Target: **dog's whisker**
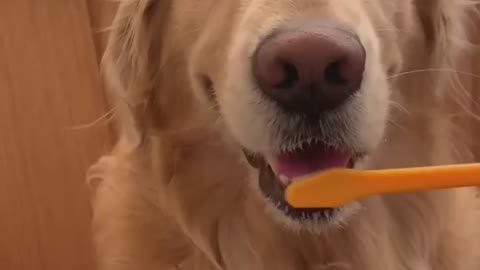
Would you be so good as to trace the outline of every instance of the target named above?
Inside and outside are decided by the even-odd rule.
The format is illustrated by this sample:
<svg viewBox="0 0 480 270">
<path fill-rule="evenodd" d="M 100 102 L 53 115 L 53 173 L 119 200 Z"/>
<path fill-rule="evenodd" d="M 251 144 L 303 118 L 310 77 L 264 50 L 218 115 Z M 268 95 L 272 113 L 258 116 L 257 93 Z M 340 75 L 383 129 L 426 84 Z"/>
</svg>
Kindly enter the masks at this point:
<svg viewBox="0 0 480 270">
<path fill-rule="evenodd" d="M 405 133 L 409 133 L 408 132 L 407 128 L 406 128 L 400 124 L 395 121 L 391 119 L 390 119 L 386 122 L 389 123 L 396 127 L 401 131 Z"/>
<path fill-rule="evenodd" d="M 480 114 L 474 112 L 474 108 L 480 108 L 480 104 L 479 101 L 475 100 L 471 93 L 466 89 L 464 83 L 457 77 L 453 77 L 451 82 L 454 89 L 454 91 L 448 91 L 447 93 L 455 102 L 459 107 L 460 105 L 461 111 L 458 115 L 460 116 L 464 113 L 469 116 L 470 116 L 476 121 L 480 121 Z"/>
<path fill-rule="evenodd" d="M 375 29 L 375 31 L 379 33 L 384 32 L 396 32 L 411 33 L 411 31 L 403 29 L 397 29 L 391 28 L 393 29 Z"/>
<path fill-rule="evenodd" d="M 480 79 L 480 75 L 469 72 L 454 69 L 442 68 L 432 68 L 430 69 L 421 69 L 409 71 L 404 72 L 392 75 L 387 78 L 391 79 L 396 78 L 403 76 L 421 73 L 434 72 L 450 72 L 468 76 L 478 79 Z"/>
<path fill-rule="evenodd" d="M 402 112 L 408 115 L 410 114 L 410 111 L 405 107 L 399 103 L 394 101 L 390 101 L 390 105 L 398 111 Z"/>
</svg>

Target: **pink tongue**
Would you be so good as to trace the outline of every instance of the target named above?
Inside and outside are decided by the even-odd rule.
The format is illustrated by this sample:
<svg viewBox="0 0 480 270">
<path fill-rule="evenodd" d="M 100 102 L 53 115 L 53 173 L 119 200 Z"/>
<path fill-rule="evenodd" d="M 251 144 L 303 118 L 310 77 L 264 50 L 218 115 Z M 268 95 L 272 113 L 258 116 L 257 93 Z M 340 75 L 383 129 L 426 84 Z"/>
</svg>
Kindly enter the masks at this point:
<svg viewBox="0 0 480 270">
<path fill-rule="evenodd" d="M 342 168 L 347 167 L 352 155 L 320 145 L 318 146 L 314 146 L 304 150 L 286 154 L 279 155 L 275 157 L 274 164 L 271 164 L 276 174 L 285 176 L 293 181 L 298 177 L 306 175 L 323 170 L 331 168 Z"/>
</svg>

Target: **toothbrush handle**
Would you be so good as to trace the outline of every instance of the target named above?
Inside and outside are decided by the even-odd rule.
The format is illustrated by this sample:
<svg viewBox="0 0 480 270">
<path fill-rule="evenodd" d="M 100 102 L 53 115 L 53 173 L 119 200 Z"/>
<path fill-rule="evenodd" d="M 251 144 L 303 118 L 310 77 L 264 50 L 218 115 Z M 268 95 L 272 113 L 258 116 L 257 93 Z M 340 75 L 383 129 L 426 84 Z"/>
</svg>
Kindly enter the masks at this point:
<svg viewBox="0 0 480 270">
<path fill-rule="evenodd" d="M 472 186 L 480 186 L 480 164 L 460 164 L 458 165 L 435 166 L 427 167 L 401 169 L 392 169 L 372 171 L 368 172 L 368 177 L 364 178 L 364 183 L 370 185 L 369 193 L 374 194 L 378 192 L 382 193 L 423 191 L 428 190 Z"/>
</svg>

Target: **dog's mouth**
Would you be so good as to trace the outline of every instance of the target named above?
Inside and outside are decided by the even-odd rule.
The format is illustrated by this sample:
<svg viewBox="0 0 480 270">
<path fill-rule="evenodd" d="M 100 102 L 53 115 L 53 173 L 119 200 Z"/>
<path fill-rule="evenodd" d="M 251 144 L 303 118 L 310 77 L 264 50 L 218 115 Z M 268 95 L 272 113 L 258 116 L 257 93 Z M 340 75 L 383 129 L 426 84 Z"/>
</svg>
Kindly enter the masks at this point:
<svg viewBox="0 0 480 270">
<path fill-rule="evenodd" d="M 336 168 L 352 168 L 356 160 L 359 156 L 350 151 L 340 149 L 328 146 L 325 143 L 301 144 L 297 149 L 292 151 L 266 155 L 256 154 L 244 151 L 246 157 L 250 165 L 259 170 L 259 186 L 264 196 L 274 204 L 278 209 L 291 218 L 297 220 L 326 219 L 334 214 L 340 209 L 324 208 L 312 208 L 304 209 L 291 207 L 284 198 L 285 191 L 288 185 L 296 181 L 300 181 L 303 177 L 329 169 Z"/>
</svg>

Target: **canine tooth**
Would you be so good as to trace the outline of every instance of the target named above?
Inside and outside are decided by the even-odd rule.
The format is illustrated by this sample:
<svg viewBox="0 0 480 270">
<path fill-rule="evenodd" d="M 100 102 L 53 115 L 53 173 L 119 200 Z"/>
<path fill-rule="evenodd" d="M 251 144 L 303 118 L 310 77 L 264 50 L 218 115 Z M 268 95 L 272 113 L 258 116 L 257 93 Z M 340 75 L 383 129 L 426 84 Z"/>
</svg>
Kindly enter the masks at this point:
<svg viewBox="0 0 480 270">
<path fill-rule="evenodd" d="M 288 184 L 290 181 L 288 177 L 284 175 L 280 175 L 279 178 L 280 181 L 285 184 Z"/>
</svg>

